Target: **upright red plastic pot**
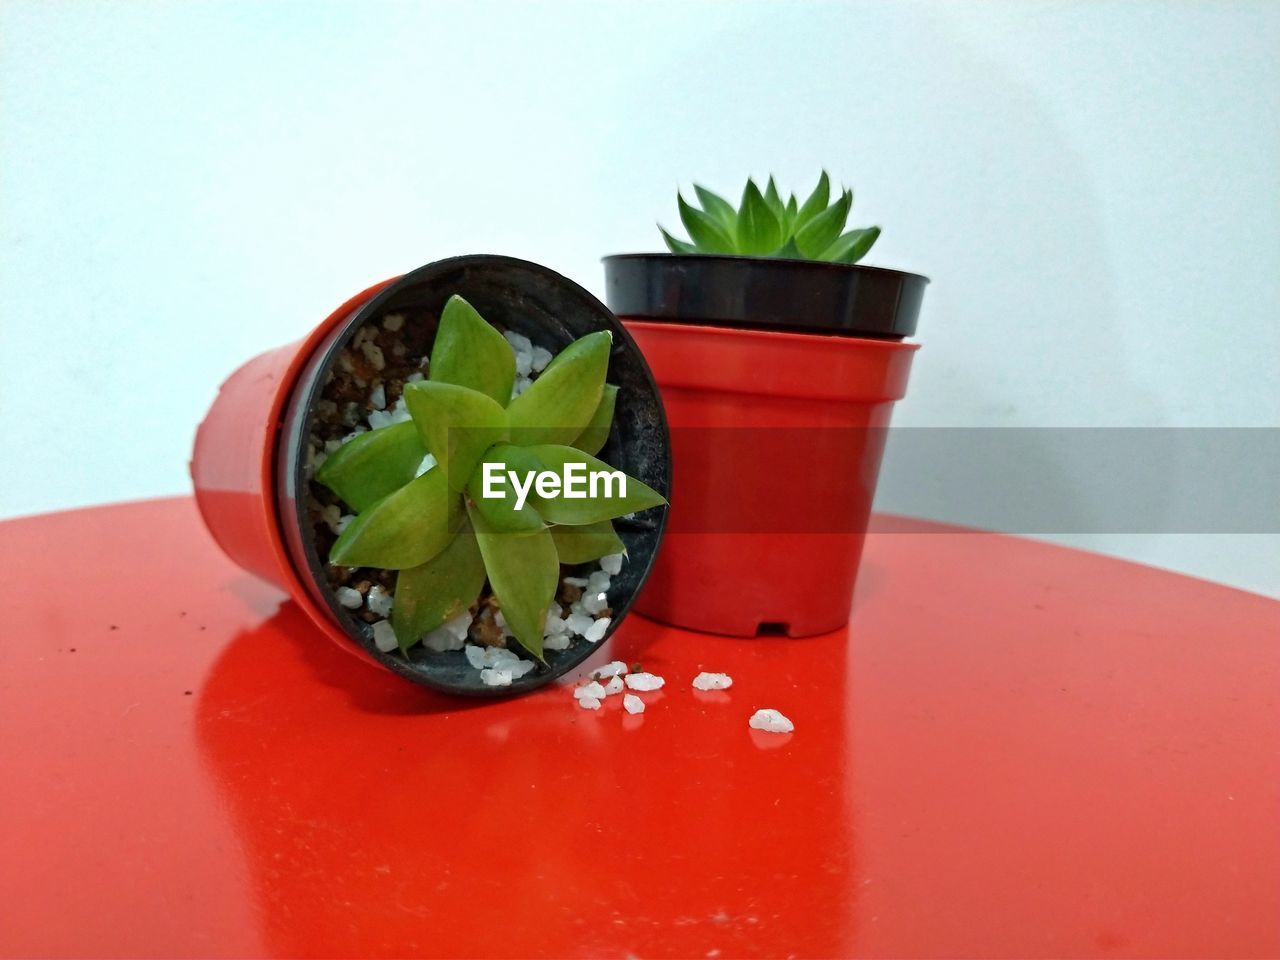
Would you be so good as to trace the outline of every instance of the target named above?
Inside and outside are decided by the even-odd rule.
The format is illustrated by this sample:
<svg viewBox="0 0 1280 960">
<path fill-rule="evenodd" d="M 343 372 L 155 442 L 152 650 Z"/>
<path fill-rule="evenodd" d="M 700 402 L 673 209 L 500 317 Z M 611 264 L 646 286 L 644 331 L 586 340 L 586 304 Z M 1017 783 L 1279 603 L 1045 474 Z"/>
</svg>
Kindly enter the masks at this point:
<svg viewBox="0 0 1280 960">
<path fill-rule="evenodd" d="M 635 608 L 646 616 L 692 630 L 742 636 L 771 632 L 804 637 L 840 628 L 847 621 L 893 403 L 903 397 L 916 344 L 903 341 L 914 332 L 926 277 L 862 266 L 744 257 L 648 254 L 605 258 L 607 300 L 640 345 L 658 381 L 672 431 L 673 484 L 667 534 L 650 579 Z"/>
</svg>

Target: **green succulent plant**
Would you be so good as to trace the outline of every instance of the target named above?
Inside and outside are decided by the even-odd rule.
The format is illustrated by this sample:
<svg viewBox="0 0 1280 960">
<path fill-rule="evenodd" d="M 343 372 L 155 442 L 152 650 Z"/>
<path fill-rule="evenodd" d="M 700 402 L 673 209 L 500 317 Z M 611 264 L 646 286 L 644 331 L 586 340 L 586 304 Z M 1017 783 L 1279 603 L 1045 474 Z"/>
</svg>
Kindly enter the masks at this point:
<svg viewBox="0 0 1280 960">
<path fill-rule="evenodd" d="M 853 190 L 844 190 L 831 202 L 829 176 L 824 170 L 815 188 L 802 205 L 793 194 L 784 202 L 772 175 L 764 192 L 749 177 L 737 210 L 726 199 L 697 184 L 694 188 L 702 208 L 689 204 L 678 190 L 677 197 L 680 216 L 691 240 L 676 239 L 659 224 L 659 228 L 670 251 L 679 254 L 726 254 L 856 263 L 869 251 L 881 232 L 878 226 L 843 231 L 852 208 Z"/>
<path fill-rule="evenodd" d="M 560 563 L 577 564 L 624 551 L 611 520 L 667 502 L 657 491 L 627 476 L 624 496 L 606 489 L 574 500 L 530 490 L 524 504 L 508 488 L 504 497 L 483 496 L 484 464 L 503 470 L 563 472 L 569 463 L 589 472 L 614 469 L 595 457 L 608 437 L 619 388 L 605 382 L 612 339 L 609 331 L 594 332 L 566 346 L 521 395 L 511 397 L 517 367 L 512 345 L 465 300 L 453 295 L 442 312 L 429 363 L 429 379 L 404 386 L 404 399 L 411 419 L 360 434 L 343 444 L 321 464 L 314 477 L 350 505 L 356 514 L 334 542 L 328 560 L 334 564 L 397 571 L 391 622 L 402 653 L 425 635 L 470 608 L 479 599 L 487 581 L 516 640 L 532 655 L 542 660 L 544 622 L 560 582 Z M 436 464 L 418 476 L 428 452 Z"/>
</svg>

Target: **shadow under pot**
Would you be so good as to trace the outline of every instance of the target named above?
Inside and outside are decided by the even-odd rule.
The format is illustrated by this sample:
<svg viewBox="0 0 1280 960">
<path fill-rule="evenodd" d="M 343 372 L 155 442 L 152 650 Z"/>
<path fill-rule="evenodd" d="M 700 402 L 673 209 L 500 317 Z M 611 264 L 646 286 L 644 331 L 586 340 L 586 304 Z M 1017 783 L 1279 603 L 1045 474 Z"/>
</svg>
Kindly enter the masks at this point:
<svg viewBox="0 0 1280 960">
<path fill-rule="evenodd" d="M 217 543 L 237 565 L 287 591 L 322 632 L 348 650 L 436 691 L 473 696 L 502 696 L 531 691 L 580 665 L 618 628 L 650 572 L 663 532 L 670 479 L 669 438 L 662 405 L 650 370 L 631 336 L 601 303 L 576 284 L 544 267 L 512 258 L 477 255 L 439 261 L 370 288 L 348 300 L 303 340 L 250 359 L 225 382 L 197 433 L 191 468 L 200 513 Z M 484 459 L 568 450 L 573 460 L 589 455 L 628 476 L 639 509 L 601 525 L 556 512 L 570 508 L 530 498 L 522 514 L 480 511 L 468 485 L 452 482 L 469 432 L 455 429 L 451 447 L 432 447 L 422 436 L 420 411 L 441 398 L 475 400 L 444 368 L 466 370 L 478 345 L 495 356 L 510 351 L 508 378 L 483 408 L 500 411 L 503 446 L 488 447 Z M 410 487 L 447 490 L 448 548 L 432 554 L 434 564 L 366 566 L 357 548 L 338 547 L 351 564 L 329 562 L 339 541 L 368 545 L 370 529 Z M 570 394 L 582 365 L 583 350 L 569 345 L 594 344 L 589 369 L 606 368 L 599 409 L 610 396 L 611 421 L 595 409 L 590 427 L 570 441 L 566 413 L 548 431 L 527 425 L 537 398 Z M 418 623 L 397 606 L 397 586 L 412 568 L 419 584 L 455 583 L 478 575 L 474 601 L 454 604 L 407 643 L 403 623 Z M 528 590 L 525 568 L 545 570 L 549 542 L 554 591 L 545 616 L 534 618 L 543 635 L 539 652 L 528 618 L 507 624 L 494 581 L 507 581 L 514 621 L 517 593 Z M 410 518 L 411 537 L 431 536 L 431 509 L 418 510 L 414 501 L 393 516 Z M 460 345 L 433 378 L 430 360 L 441 328 Z M 463 534 L 484 545 L 480 574 L 459 574 L 475 567 L 475 555 L 461 546 Z M 431 591 L 417 587 L 413 607 L 419 620 L 433 602 Z M 517 536 L 507 524 L 533 516 L 537 525 Z M 513 550 L 533 549 L 528 562 L 497 552 L 518 541 Z M 427 453 L 430 448 L 447 451 L 449 469 Z M 362 484 L 359 497 L 348 483 L 353 476 Z M 507 426 L 525 416 L 525 430 Z"/>
<path fill-rule="evenodd" d="M 651 578 L 635 609 L 647 617 L 693 630 L 737 636 L 767 633 L 809 637 L 846 625 L 893 405 L 903 397 L 916 344 L 903 341 L 914 332 L 927 277 L 864 266 L 774 258 L 704 255 L 633 254 L 605 257 L 606 300 L 642 348 L 659 384 L 672 431 L 673 493 L 669 526 Z"/>
</svg>

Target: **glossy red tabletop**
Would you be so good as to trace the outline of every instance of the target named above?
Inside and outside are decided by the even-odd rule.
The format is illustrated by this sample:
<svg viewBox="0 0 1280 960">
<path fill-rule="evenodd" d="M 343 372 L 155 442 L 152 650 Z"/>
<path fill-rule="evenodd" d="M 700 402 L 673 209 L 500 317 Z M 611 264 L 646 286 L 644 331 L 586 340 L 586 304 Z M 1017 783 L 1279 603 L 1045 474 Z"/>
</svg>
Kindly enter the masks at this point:
<svg viewBox="0 0 1280 960">
<path fill-rule="evenodd" d="M 575 708 L 567 686 L 483 706 L 444 699 L 359 662 L 316 633 L 293 605 L 222 558 L 185 498 L 107 507 L 0 523 L 5 620 L 0 677 L 0 953 L 11 956 L 477 956 L 1274 957 L 1280 954 L 1280 604 L 1254 595 L 1110 559 L 1007 537 L 950 532 L 872 536 L 849 630 L 809 640 L 714 638 L 667 629 L 633 617 L 593 662 L 636 659 L 668 680 L 641 716 L 627 716 L 615 696 L 598 715 Z M 770 705 L 795 720 L 794 735 L 767 735 L 747 728 L 751 712 Z M 731 691 L 700 695 L 689 684 L 701 668 L 733 675 Z"/>
</svg>

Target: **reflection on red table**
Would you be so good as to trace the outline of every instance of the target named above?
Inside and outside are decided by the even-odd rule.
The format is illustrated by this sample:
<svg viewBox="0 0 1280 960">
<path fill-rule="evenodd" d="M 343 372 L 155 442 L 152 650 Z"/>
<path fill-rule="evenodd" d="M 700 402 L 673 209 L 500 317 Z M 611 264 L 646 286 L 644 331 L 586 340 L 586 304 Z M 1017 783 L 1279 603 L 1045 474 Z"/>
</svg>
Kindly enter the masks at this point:
<svg viewBox="0 0 1280 960">
<path fill-rule="evenodd" d="M 0 656 L 0 953 L 9 956 L 997 956 L 1280 956 L 1280 603 L 1120 561 L 1002 536 L 945 532 L 870 536 L 851 628 L 812 640 L 715 638 L 672 630 L 633 617 L 587 668 L 609 659 L 637 660 L 668 679 L 642 716 L 628 717 L 615 696 L 598 715 L 575 708 L 566 687 L 481 706 L 438 697 L 358 662 L 315 633 L 296 608 L 225 561 L 204 532 L 188 499 L 99 508 L 0 523 L 6 617 Z M 796 721 L 787 737 L 749 730 L 747 717 L 768 705 Z M 701 669 L 731 673 L 731 691 L 700 694 L 689 683 Z"/>
</svg>

